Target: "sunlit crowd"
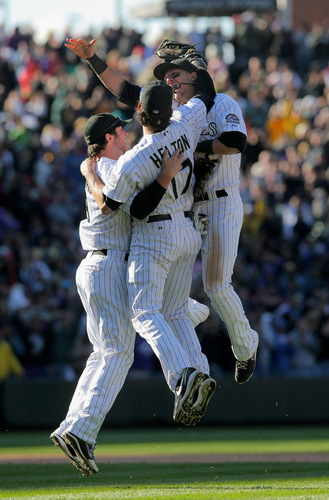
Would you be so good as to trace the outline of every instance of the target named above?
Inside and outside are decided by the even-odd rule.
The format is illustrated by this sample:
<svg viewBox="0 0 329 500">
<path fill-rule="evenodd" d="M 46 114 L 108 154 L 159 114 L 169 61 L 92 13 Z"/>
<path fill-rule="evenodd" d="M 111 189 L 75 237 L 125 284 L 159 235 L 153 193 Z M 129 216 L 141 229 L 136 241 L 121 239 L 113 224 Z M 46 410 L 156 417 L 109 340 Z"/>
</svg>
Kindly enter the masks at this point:
<svg viewBox="0 0 329 500">
<path fill-rule="evenodd" d="M 85 39 L 97 38 L 96 50 L 99 56 L 133 82 L 143 85 L 153 77 L 153 67 L 161 61 L 155 54 L 156 47 L 165 37 L 199 44 L 197 48 L 205 54 L 217 92 L 227 93 L 236 99 L 242 109 L 248 132 L 248 144 L 241 163 L 241 192 L 244 204 L 245 216 L 233 281 L 252 327 L 259 332 L 260 340 L 255 377 L 286 376 L 311 377 L 329 376 L 329 100 L 329 30 L 325 23 L 300 26 L 292 31 L 281 28 L 274 14 L 258 15 L 235 16 L 235 32 L 229 39 L 213 21 L 209 30 L 182 35 L 173 29 L 162 32 L 152 46 L 145 43 L 145 35 L 128 28 L 104 29 L 99 33 L 81 33 Z M 0 30 L 0 329 L 24 367 L 26 377 L 41 377 L 74 380 L 79 376 L 91 349 L 86 333 L 86 318 L 75 287 L 75 271 L 85 254 L 81 247 L 78 231 L 80 219 L 84 218 L 84 181 L 78 167 L 87 154 L 82 132 L 86 120 L 91 114 L 108 111 L 123 118 L 134 118 L 134 111 L 121 104 L 100 82 L 88 66 L 51 33 L 44 44 L 37 43 L 33 33 L 17 28 L 11 32 Z M 200 261 L 196 259 L 191 296 L 210 307 L 211 315 L 197 329 L 203 349 L 209 360 L 213 375 L 220 377 L 232 372 L 235 363 L 224 324 L 213 311 L 203 290 Z M 161 368 L 145 341 L 137 337 L 134 363 L 129 376 L 158 376 Z M 136 120 L 128 128 L 130 145 L 134 145 L 142 134 Z"/>
</svg>

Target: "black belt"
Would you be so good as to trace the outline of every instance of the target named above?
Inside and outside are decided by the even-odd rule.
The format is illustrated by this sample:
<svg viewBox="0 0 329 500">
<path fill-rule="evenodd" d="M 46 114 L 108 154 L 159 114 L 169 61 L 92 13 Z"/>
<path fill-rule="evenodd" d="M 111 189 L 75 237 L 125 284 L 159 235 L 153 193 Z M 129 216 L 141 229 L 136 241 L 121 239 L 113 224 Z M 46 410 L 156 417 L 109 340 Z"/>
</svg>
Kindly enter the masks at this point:
<svg viewBox="0 0 329 500">
<path fill-rule="evenodd" d="M 207 201 L 210 199 L 208 193 L 206 192 L 195 198 L 195 200 L 196 202 L 201 201 Z M 228 196 L 228 193 L 224 190 L 226 189 L 223 189 L 215 191 L 216 198 L 219 198 Z"/>
<path fill-rule="evenodd" d="M 171 220 L 172 218 L 173 217 L 169 214 L 160 214 L 158 215 L 150 216 L 147 221 L 147 223 L 149 223 L 167 220 Z M 192 212 L 194 211 L 184 211 L 184 216 L 189 218 L 193 220 L 194 213 Z"/>
<path fill-rule="evenodd" d="M 107 256 L 108 250 L 106 249 L 98 249 L 100 250 L 96 250 L 92 251 L 92 255 L 100 255 Z M 128 261 L 128 259 L 129 255 L 127 254 L 126 253 L 124 261 Z"/>
</svg>

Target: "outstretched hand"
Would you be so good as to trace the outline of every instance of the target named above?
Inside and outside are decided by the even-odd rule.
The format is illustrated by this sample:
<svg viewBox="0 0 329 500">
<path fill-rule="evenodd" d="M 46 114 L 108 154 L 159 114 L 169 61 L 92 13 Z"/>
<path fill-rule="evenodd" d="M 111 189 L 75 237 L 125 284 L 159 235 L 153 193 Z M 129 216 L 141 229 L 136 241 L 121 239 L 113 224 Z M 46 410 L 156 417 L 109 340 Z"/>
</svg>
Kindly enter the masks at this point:
<svg viewBox="0 0 329 500">
<path fill-rule="evenodd" d="M 95 52 L 94 45 L 97 39 L 93 39 L 90 43 L 85 40 L 81 38 L 77 39 L 73 38 L 66 38 L 66 40 L 65 47 L 66 47 L 74 51 L 77 56 L 83 59 L 85 59 L 89 58 L 93 56 Z"/>
</svg>

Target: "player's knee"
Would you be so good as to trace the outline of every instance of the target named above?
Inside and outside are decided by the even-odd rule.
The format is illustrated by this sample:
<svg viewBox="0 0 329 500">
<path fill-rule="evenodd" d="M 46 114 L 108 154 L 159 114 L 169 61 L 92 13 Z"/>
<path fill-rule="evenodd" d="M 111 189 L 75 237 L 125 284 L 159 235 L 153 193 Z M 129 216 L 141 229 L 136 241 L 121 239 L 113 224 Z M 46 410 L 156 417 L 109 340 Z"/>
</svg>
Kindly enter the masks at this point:
<svg viewBox="0 0 329 500">
<path fill-rule="evenodd" d="M 205 287 L 205 291 L 210 300 L 216 299 L 217 297 L 221 297 L 227 293 L 228 293 L 232 286 L 230 283 L 224 283 L 216 282 L 218 283 L 213 283 Z"/>
</svg>

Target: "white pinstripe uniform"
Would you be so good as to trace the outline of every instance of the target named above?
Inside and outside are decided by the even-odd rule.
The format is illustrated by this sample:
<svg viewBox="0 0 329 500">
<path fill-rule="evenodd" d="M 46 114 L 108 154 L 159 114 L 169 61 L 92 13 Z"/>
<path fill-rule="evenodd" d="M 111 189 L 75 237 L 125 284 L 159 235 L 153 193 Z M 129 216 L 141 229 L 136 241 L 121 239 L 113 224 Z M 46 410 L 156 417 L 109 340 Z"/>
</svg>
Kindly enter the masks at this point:
<svg viewBox="0 0 329 500">
<path fill-rule="evenodd" d="M 133 197 L 147 185 L 158 177 L 163 151 L 166 146 L 171 154 L 178 148 L 185 153 L 183 167 L 174 178 L 158 206 L 151 216 L 170 214 L 171 220 L 152 222 L 134 220 L 128 267 L 128 288 L 129 300 L 132 310 L 132 320 L 135 330 L 146 339 L 159 359 L 167 382 L 174 393 L 179 376 L 184 368 L 192 366 L 209 375 L 208 361 L 201 351 L 201 347 L 191 321 L 186 315 L 194 262 L 201 246 L 201 236 L 199 231 L 195 230 L 192 220 L 184 215 L 184 211 L 190 211 L 193 203 L 193 153 L 205 122 L 206 108 L 199 99 L 193 99 L 174 113 L 169 126 L 162 132 L 144 136 L 136 146 L 120 158 L 114 170 L 109 183 L 104 187 L 105 195 L 119 202 L 129 205 Z"/>
<path fill-rule="evenodd" d="M 89 251 L 78 267 L 76 275 L 77 288 L 87 315 L 87 331 L 89 339 L 93 346 L 93 351 L 87 361 L 86 366 L 78 382 L 65 419 L 54 432 L 60 434 L 68 430 L 89 443 L 96 443 L 97 435 L 106 415 L 112 406 L 123 385 L 134 356 L 135 331 L 130 319 L 126 281 L 127 265 L 125 258 L 129 251 L 131 232 L 131 221 L 129 215 L 121 209 L 108 215 L 102 215 L 90 191 L 86 187 L 86 197 L 88 218 L 80 222 L 80 237 L 83 248 Z M 106 182 L 116 161 L 103 157 L 97 163 L 97 172 L 101 179 Z M 107 255 L 92 255 L 92 250 L 107 249 Z"/>
<path fill-rule="evenodd" d="M 209 216 L 208 232 L 203 238 L 201 255 L 204 288 L 214 309 L 226 325 L 235 357 L 241 361 L 249 359 L 256 349 L 258 344 L 258 334 L 252 329 L 246 316 L 240 299 L 231 283 L 239 243 L 239 239 L 243 221 L 243 205 L 239 190 L 241 154 L 223 155 L 218 158 L 215 170 L 206 183 L 205 189 L 210 201 L 201 201 L 194 204 L 199 211 Z M 236 101 L 226 94 L 217 94 L 213 105 L 207 116 L 208 125 L 202 132 L 200 140 L 207 140 L 217 138 L 224 132 L 238 131 L 246 134 L 246 129 L 241 110 Z M 216 191 L 225 190 L 228 195 L 217 198 Z"/>
</svg>

